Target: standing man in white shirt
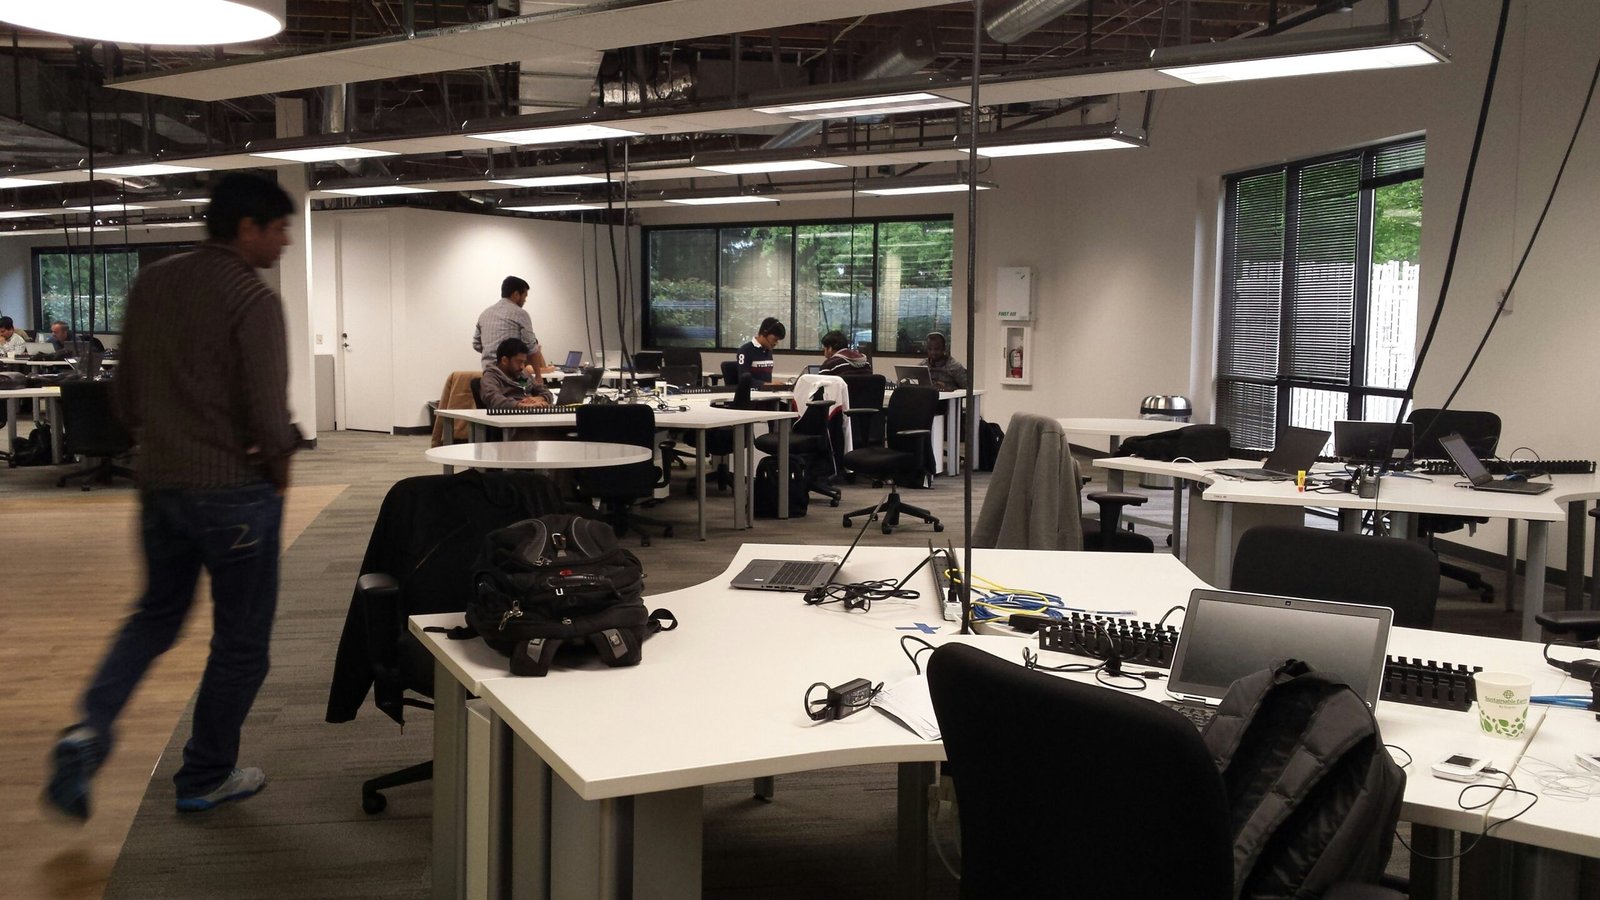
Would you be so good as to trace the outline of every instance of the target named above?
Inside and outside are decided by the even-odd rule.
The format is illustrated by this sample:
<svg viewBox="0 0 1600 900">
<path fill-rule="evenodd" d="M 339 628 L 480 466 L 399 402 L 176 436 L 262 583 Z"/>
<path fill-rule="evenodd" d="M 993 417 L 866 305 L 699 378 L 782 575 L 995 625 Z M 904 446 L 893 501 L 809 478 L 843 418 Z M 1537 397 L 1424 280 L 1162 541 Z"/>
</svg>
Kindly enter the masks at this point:
<svg viewBox="0 0 1600 900">
<path fill-rule="evenodd" d="M 531 348 L 528 364 L 524 370 L 537 386 L 543 384 L 542 373 L 550 370 L 542 353 L 542 349 L 532 328 L 530 315 L 524 308 L 529 292 L 529 284 L 517 276 L 507 276 L 502 283 L 502 299 L 489 307 L 479 316 L 472 343 L 473 349 L 482 354 L 482 363 L 485 368 L 496 365 L 496 349 L 507 339 L 516 338 Z"/>
</svg>

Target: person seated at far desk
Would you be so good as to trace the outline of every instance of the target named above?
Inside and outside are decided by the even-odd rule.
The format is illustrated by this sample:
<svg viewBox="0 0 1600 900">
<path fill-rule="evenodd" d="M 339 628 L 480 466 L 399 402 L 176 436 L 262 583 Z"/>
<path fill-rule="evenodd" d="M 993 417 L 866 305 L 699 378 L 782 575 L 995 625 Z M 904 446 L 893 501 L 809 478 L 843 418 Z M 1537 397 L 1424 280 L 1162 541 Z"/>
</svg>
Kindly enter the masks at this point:
<svg viewBox="0 0 1600 900">
<path fill-rule="evenodd" d="M 775 317 L 767 317 L 760 324 L 757 335 L 738 349 L 736 360 L 739 376 L 750 374 L 754 389 L 771 389 L 774 371 L 772 350 L 786 335 L 786 326 Z"/>
<path fill-rule="evenodd" d="M 498 345 L 496 352 L 496 362 L 484 369 L 480 388 L 485 407 L 491 409 L 524 407 L 533 408 L 550 406 L 553 401 L 552 393 L 541 385 L 526 386 L 518 380 L 528 366 L 529 346 L 519 338 L 507 338 Z"/>
<path fill-rule="evenodd" d="M 824 360 L 819 369 L 821 374 L 836 375 L 869 375 L 873 372 L 870 360 L 864 353 L 848 346 L 848 340 L 842 331 L 832 330 L 823 336 L 821 340 Z"/>
<path fill-rule="evenodd" d="M 968 387 L 970 378 L 968 370 L 960 363 L 949 356 L 946 336 L 938 332 L 930 332 L 926 338 L 927 364 L 933 387 L 940 391 L 964 390 Z"/>
<path fill-rule="evenodd" d="M 9 316 L 0 316 L 0 356 L 9 356 L 22 351 L 27 339 L 15 328 L 13 319 Z"/>
</svg>

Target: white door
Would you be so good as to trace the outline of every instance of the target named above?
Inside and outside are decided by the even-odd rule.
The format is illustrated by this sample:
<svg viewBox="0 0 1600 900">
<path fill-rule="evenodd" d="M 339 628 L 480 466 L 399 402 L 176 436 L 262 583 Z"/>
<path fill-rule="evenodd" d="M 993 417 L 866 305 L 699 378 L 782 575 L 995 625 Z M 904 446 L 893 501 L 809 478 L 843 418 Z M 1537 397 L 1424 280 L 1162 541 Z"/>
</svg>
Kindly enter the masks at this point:
<svg viewBox="0 0 1600 900">
<path fill-rule="evenodd" d="M 391 433 L 395 424 L 393 410 L 393 348 L 389 220 L 384 213 L 372 215 L 341 216 L 338 221 L 339 348 L 342 364 L 345 408 L 344 427 L 348 429 Z"/>
</svg>

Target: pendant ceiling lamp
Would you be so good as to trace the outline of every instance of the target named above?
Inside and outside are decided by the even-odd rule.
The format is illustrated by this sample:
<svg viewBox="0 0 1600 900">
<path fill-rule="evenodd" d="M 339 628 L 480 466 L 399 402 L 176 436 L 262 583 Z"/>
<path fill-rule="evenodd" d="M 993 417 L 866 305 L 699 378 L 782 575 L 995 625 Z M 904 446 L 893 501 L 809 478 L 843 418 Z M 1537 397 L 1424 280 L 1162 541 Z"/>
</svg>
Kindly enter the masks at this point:
<svg viewBox="0 0 1600 900">
<path fill-rule="evenodd" d="M 93 40 L 129 44 L 170 45 L 216 45 L 263 39 L 279 33 L 285 25 L 285 0 L 71 0 L 0 0 L 0 21 L 42 31 Z"/>
</svg>

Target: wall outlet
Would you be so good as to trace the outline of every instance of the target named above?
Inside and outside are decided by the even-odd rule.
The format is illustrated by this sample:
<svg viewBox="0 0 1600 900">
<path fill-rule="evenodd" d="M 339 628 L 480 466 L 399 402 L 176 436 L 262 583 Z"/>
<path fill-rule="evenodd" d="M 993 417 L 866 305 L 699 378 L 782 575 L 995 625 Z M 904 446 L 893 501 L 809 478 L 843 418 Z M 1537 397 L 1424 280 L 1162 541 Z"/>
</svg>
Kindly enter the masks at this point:
<svg viewBox="0 0 1600 900">
<path fill-rule="evenodd" d="M 315 334 L 315 345 L 320 346 L 324 343 L 324 338 L 322 334 Z"/>
</svg>

